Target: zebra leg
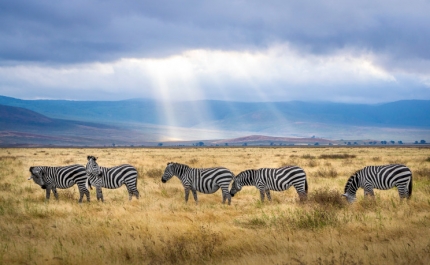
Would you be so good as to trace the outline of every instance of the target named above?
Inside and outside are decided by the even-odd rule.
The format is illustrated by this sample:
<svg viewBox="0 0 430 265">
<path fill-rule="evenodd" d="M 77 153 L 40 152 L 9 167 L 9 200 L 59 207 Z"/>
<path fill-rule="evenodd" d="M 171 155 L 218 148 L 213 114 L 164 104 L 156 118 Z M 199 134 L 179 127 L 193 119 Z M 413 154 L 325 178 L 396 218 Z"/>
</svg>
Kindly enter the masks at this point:
<svg viewBox="0 0 430 265">
<path fill-rule="evenodd" d="M 53 186 L 52 191 L 56 200 L 58 200 L 58 194 L 55 186 L 54 188 Z"/>
<path fill-rule="evenodd" d="M 101 187 L 96 187 L 96 194 L 98 202 L 100 199 L 103 203 L 104 201 L 103 196 L 102 189 Z"/>
<path fill-rule="evenodd" d="M 47 187 L 45 191 L 46 191 L 46 199 L 49 200 L 50 198 L 51 189 Z"/>
<path fill-rule="evenodd" d="M 260 192 L 261 202 L 264 202 L 264 198 L 265 194 L 264 196 L 264 190 L 262 189 L 260 189 Z"/>
<path fill-rule="evenodd" d="M 184 188 L 185 192 L 185 201 L 187 204 L 189 195 L 190 188 L 188 187 L 186 187 Z"/>
<path fill-rule="evenodd" d="M 198 202 L 197 194 L 196 190 L 192 189 L 193 196 L 196 204 L 197 206 Z"/>
<path fill-rule="evenodd" d="M 364 190 L 364 194 L 365 198 L 367 196 L 371 196 L 373 199 L 375 195 L 374 194 L 373 188 L 369 187 L 366 187 Z"/>
<path fill-rule="evenodd" d="M 265 192 L 267 197 L 270 202 L 271 200 L 270 190 L 268 188 Z"/>
<path fill-rule="evenodd" d="M 135 186 L 130 184 L 125 184 L 127 185 L 127 189 L 129 194 L 129 200 L 132 200 L 132 196 L 135 195 L 138 200 L 139 197 L 139 193 L 136 187 L 135 189 Z"/>
<path fill-rule="evenodd" d="M 397 187 L 400 199 L 401 201 L 404 198 L 409 198 L 409 191 L 406 185 L 396 185 L 396 187 Z"/>
<path fill-rule="evenodd" d="M 226 189 L 222 189 L 223 203 L 224 204 L 225 204 L 225 200 L 228 199 L 228 205 L 231 205 L 231 195 L 228 189 L 228 186 Z"/>
<path fill-rule="evenodd" d="M 79 202 L 80 203 L 82 203 L 84 195 L 87 197 L 87 201 L 90 202 L 90 194 L 88 189 L 84 186 L 80 186 L 78 185 L 80 195 Z"/>
</svg>

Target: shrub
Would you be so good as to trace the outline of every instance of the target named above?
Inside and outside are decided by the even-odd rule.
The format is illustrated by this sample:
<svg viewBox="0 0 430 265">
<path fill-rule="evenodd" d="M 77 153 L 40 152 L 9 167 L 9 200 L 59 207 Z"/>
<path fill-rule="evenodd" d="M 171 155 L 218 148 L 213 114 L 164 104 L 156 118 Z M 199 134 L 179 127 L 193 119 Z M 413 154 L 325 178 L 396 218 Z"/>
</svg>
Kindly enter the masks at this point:
<svg viewBox="0 0 430 265">
<path fill-rule="evenodd" d="M 312 201 L 322 206 L 331 206 L 337 208 L 342 208 L 347 205 L 346 201 L 342 196 L 340 192 L 336 190 L 331 190 L 324 188 L 326 189 L 319 189 L 313 192 L 310 197 L 310 201 Z"/>
<path fill-rule="evenodd" d="M 148 176 L 150 178 L 161 178 L 163 174 L 163 170 L 159 169 L 150 169 L 146 171 L 146 176 Z"/>
<path fill-rule="evenodd" d="M 310 159 L 308 162 L 308 166 L 310 167 L 314 167 L 318 166 L 318 162 L 314 159 Z"/>
<path fill-rule="evenodd" d="M 413 171 L 413 178 L 428 178 L 430 181 L 430 168 L 426 167 L 419 167 L 418 169 L 414 170 Z"/>
<path fill-rule="evenodd" d="M 319 156 L 319 158 L 324 159 L 349 159 L 354 158 L 357 156 L 355 155 L 345 154 L 345 153 L 343 154 L 323 154 Z"/>
<path fill-rule="evenodd" d="M 321 168 L 316 171 L 316 177 L 331 178 L 336 178 L 338 176 L 338 172 L 333 168 L 331 167 L 327 167 L 325 168 Z"/>
<path fill-rule="evenodd" d="M 189 165 L 194 165 L 198 163 L 200 161 L 198 159 L 194 158 L 190 159 L 187 163 Z"/>
</svg>

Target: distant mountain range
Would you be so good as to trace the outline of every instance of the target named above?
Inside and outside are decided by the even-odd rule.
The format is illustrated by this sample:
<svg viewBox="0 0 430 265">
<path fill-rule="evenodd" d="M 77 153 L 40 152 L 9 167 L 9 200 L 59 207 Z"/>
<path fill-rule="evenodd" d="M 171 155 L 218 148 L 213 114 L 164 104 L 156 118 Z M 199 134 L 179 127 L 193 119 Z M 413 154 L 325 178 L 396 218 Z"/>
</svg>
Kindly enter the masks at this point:
<svg viewBox="0 0 430 265">
<path fill-rule="evenodd" d="M 90 145 L 145 145 L 169 141 L 191 141 L 239 138 L 249 135 L 264 135 L 274 137 L 311 139 L 310 144 L 315 138 L 337 140 L 343 139 L 376 141 L 389 140 L 408 142 L 430 138 L 430 100 L 408 100 L 374 105 L 321 102 L 250 102 L 252 103 L 207 100 L 203 101 L 188 101 L 168 102 L 140 99 L 117 101 L 79 101 L 57 100 L 24 100 L 0 96 L 0 145 L 21 144 Z M 264 143 L 274 141 L 267 138 Z"/>
</svg>

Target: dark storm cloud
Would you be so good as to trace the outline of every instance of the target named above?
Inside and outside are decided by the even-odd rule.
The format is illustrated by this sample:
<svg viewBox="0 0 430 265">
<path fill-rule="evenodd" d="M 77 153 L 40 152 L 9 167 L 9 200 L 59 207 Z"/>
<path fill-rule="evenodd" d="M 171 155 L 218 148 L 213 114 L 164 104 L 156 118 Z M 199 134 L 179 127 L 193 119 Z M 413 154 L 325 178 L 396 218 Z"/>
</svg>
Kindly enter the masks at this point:
<svg viewBox="0 0 430 265">
<path fill-rule="evenodd" d="M 380 63 L 393 67 L 392 63 L 407 58 L 411 60 L 430 60 L 430 17 L 428 13 L 430 6 L 429 1 L 236 1 L 45 1 L 7 1 L 0 1 L 0 60 L 4 63 L 16 63 L 20 61 L 67 63 L 99 61 L 109 61 L 127 57 L 145 57 L 164 56 L 192 49 L 211 49 L 236 50 L 265 48 L 273 43 L 287 42 L 307 52 L 323 54 L 347 47 L 367 50 L 385 55 L 385 60 Z"/>
</svg>

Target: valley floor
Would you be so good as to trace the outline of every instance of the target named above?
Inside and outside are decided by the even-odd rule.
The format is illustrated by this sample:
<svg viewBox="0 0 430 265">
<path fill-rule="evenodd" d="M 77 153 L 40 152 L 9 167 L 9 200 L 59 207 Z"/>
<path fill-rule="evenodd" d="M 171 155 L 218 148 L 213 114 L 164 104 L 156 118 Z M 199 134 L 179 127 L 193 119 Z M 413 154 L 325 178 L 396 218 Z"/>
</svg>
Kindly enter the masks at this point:
<svg viewBox="0 0 430 265">
<path fill-rule="evenodd" d="M 0 149 L 0 264 L 233 264 L 430 264 L 430 148 L 409 147 L 387 148 L 379 147 L 351 148 L 343 147 L 271 148 L 4 148 Z M 195 204 L 192 197 L 185 205 L 183 187 L 176 177 L 163 184 L 161 179 L 166 163 L 171 161 L 187 164 L 193 167 L 227 166 L 235 175 L 246 169 L 295 165 L 302 167 L 307 175 L 309 186 L 308 201 L 300 202 L 293 187 L 284 192 L 272 192 L 272 202 L 261 202 L 256 187 L 246 187 L 233 198 L 231 206 L 223 205 L 220 191 L 209 195 L 198 193 L 199 205 Z M 53 166 L 76 164 L 86 164 L 88 155 L 97 156 L 100 166 L 112 166 L 126 163 L 135 166 L 139 172 L 138 187 L 142 198 L 129 201 L 125 186 L 114 190 L 103 189 L 105 203 L 96 200 L 95 189 L 91 191 L 91 202 L 78 203 L 78 187 L 59 191 L 59 200 L 45 201 L 45 192 L 29 178 L 29 167 L 38 165 Z M 347 204 L 341 196 L 347 179 L 357 170 L 368 165 L 379 165 L 399 162 L 406 165 L 413 171 L 413 194 L 411 199 L 400 201 L 396 189 L 385 191 L 375 190 L 376 199 L 364 198 L 363 191 L 359 190 L 356 204 Z"/>
</svg>

